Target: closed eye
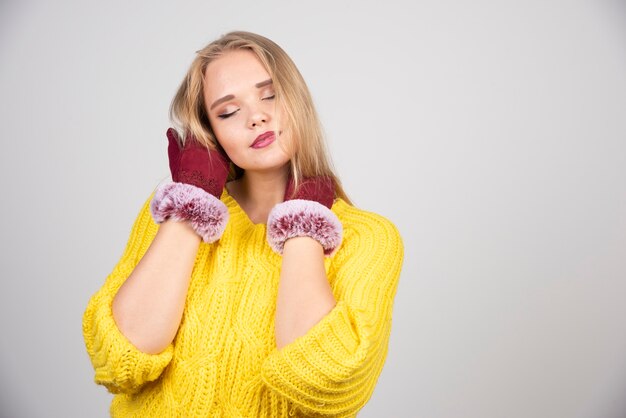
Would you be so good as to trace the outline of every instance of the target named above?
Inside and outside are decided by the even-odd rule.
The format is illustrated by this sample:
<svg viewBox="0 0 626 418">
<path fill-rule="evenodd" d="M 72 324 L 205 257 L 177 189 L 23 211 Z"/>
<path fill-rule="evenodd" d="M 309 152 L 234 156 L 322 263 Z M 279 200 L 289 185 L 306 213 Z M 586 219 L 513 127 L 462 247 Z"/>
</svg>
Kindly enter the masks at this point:
<svg viewBox="0 0 626 418">
<path fill-rule="evenodd" d="M 239 109 L 230 113 L 217 115 L 219 118 L 224 119 L 228 118 L 235 114 Z M 275 97 L 275 95 L 271 95 L 262 99 L 263 100 L 273 100 Z"/>
<path fill-rule="evenodd" d="M 219 118 L 224 119 L 228 118 L 236 113 L 238 110 L 232 112 L 231 113 L 223 114 L 218 115 Z"/>
</svg>

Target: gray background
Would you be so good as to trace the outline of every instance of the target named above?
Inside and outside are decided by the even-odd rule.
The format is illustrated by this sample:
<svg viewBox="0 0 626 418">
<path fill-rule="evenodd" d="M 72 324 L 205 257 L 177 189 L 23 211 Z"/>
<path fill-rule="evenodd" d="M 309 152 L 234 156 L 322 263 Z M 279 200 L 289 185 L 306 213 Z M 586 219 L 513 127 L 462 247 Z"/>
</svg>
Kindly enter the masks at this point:
<svg viewBox="0 0 626 418">
<path fill-rule="evenodd" d="M 0 122 L 3 149 L 0 156 L 2 254 L 0 292 L 0 404 L 3 417 L 106 417 L 110 400 L 105 388 L 93 384 L 93 372 L 82 340 L 81 319 L 88 300 L 118 261 L 140 206 L 158 182 L 168 177 L 165 134 L 168 106 L 196 50 L 223 33 L 237 29 L 259 32 L 279 43 L 296 62 L 312 90 L 340 176 L 357 206 L 386 216 L 397 225 L 405 241 L 406 257 L 394 310 L 394 324 L 387 363 L 374 394 L 360 417 L 498 418 L 624 417 L 626 413 L 626 19 L 626 7 L 619 1 L 420 1 L 281 2 L 9 1 L 0 2 Z"/>
</svg>

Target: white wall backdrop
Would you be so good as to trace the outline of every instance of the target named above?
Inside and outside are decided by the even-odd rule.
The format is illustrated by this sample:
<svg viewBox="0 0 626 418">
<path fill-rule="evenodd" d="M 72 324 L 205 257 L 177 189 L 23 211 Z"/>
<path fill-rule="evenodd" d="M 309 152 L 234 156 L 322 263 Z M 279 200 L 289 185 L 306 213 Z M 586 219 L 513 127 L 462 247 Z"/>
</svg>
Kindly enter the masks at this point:
<svg viewBox="0 0 626 418">
<path fill-rule="evenodd" d="M 406 258 L 395 303 L 393 329 L 387 362 L 376 390 L 359 417 L 500 418 L 617 418 L 626 416 L 626 8 L 623 0 L 450 1 L 280 1 L 250 2 L 51 1 L 5 0 L 0 3 L 0 167 L 2 259 L 0 265 L 0 416 L 5 417 L 106 417 L 111 395 L 95 383 L 82 338 L 81 319 L 89 297 L 99 288 L 121 254 L 137 211 L 157 183 L 168 176 L 165 134 L 169 104 L 196 50 L 225 32 L 237 29 L 257 32 L 277 42 L 291 55 L 309 84 L 325 128 L 336 167 L 357 206 L 385 215 L 399 227 L 405 241 Z"/>
</svg>

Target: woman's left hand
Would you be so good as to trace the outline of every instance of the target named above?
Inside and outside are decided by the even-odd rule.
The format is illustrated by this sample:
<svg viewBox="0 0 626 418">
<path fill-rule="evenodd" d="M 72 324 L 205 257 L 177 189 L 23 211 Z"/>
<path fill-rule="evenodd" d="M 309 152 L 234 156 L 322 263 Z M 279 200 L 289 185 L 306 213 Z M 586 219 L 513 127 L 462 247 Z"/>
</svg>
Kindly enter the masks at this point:
<svg viewBox="0 0 626 418">
<path fill-rule="evenodd" d="M 337 217 L 330 209 L 334 201 L 335 193 L 333 178 L 322 176 L 303 179 L 297 190 L 291 175 L 286 186 L 285 201 L 276 205 L 271 211 L 268 217 L 267 228 L 267 241 L 274 251 L 282 255 L 285 241 L 293 237 L 308 236 L 318 241 L 324 249 L 324 255 L 329 256 L 333 255 L 341 244 L 343 230 L 342 225 Z"/>
<path fill-rule="evenodd" d="M 315 201 L 325 206 L 330 209 L 334 201 L 335 195 L 335 190 L 333 178 L 326 176 L 312 177 L 303 179 L 298 188 L 298 190 L 294 190 L 295 186 L 295 182 L 292 176 L 290 175 L 287 184 L 284 199 L 286 201 L 296 199 L 310 200 Z"/>
</svg>

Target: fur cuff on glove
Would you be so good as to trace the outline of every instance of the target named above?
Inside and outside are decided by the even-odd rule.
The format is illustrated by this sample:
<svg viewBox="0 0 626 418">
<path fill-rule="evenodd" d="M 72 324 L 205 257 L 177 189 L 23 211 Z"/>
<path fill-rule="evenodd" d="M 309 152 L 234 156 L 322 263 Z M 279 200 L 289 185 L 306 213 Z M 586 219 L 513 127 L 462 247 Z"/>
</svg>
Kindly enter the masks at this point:
<svg viewBox="0 0 626 418">
<path fill-rule="evenodd" d="M 285 241 L 290 238 L 301 236 L 308 236 L 320 242 L 326 256 L 331 256 L 340 246 L 342 239 L 342 224 L 334 213 L 325 206 L 315 201 L 309 200 L 294 199 L 277 204 L 270 212 L 267 223 L 267 240 L 271 248 L 276 252 L 282 255 Z"/>
<path fill-rule="evenodd" d="M 162 184 L 158 187 L 150 204 L 150 209 L 152 216 L 158 225 L 168 219 L 176 221 L 190 221 L 190 225 L 202 238 L 204 242 L 211 243 L 220 238 L 226 226 L 230 214 L 225 204 L 217 198 L 200 188 L 187 183 L 170 182 Z"/>
</svg>

